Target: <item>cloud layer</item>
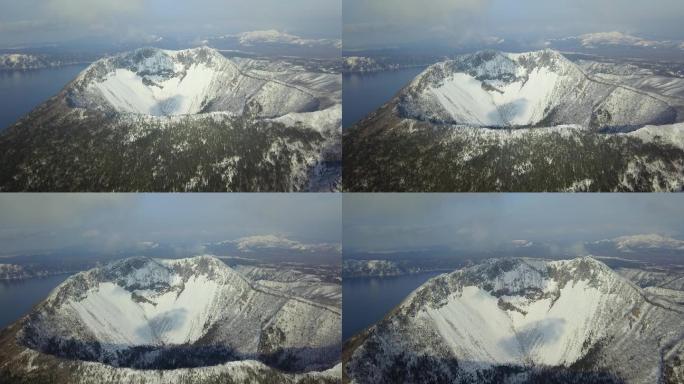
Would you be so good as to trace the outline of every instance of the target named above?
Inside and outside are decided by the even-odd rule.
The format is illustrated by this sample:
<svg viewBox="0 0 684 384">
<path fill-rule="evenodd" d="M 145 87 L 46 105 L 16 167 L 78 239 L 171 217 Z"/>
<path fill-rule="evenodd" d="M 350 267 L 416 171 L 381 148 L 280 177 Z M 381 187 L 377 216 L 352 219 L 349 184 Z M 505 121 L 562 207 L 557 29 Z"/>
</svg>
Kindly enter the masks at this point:
<svg viewBox="0 0 684 384">
<path fill-rule="evenodd" d="M 524 245 L 530 242 L 554 242 L 569 245 L 638 233 L 658 233 L 684 239 L 684 222 L 680 219 L 684 213 L 684 199 L 681 195 L 623 194 L 600 195 L 596 194 L 579 195 L 513 194 L 348 194 L 343 197 L 343 248 L 351 250 L 378 251 L 422 249 L 430 247 L 445 247 L 485 251 L 497 248 L 502 245 Z"/>
<path fill-rule="evenodd" d="M 262 29 L 277 29 L 312 37 L 340 38 L 341 30 L 341 0 L 253 0 L 248 2 L 239 0 L 79 0 L 0 0 L 0 7 L 3 11 L 0 17 L 0 44 L 7 46 L 26 44 L 46 43 L 97 39 L 105 41 L 118 42 L 134 39 L 143 40 L 151 36 L 181 37 L 185 38 L 202 37 Z"/>
<path fill-rule="evenodd" d="M 467 44 L 477 44 L 494 36 L 508 40 L 523 40 L 530 43 L 547 39 L 587 33 L 617 30 L 628 33 L 640 34 L 655 38 L 683 39 L 684 33 L 679 23 L 684 11 L 684 2 L 677 0 L 657 0 L 646 2 L 627 0 L 559 0 L 555 1 L 539 0 L 431 0 L 419 1 L 345 0 L 343 4 L 345 48 L 382 47 L 404 46 L 410 44 L 456 46 Z"/>
<path fill-rule="evenodd" d="M 0 241 L 3 245 L 2 254 L 20 253 L 56 250 L 68 247 L 88 248 L 98 252 L 151 247 L 159 243 L 179 245 L 189 249 L 204 243 L 255 235 L 276 233 L 307 243 L 341 243 L 341 197 L 333 194 L 318 195 L 262 194 L 1 194 L 0 199 Z"/>
</svg>

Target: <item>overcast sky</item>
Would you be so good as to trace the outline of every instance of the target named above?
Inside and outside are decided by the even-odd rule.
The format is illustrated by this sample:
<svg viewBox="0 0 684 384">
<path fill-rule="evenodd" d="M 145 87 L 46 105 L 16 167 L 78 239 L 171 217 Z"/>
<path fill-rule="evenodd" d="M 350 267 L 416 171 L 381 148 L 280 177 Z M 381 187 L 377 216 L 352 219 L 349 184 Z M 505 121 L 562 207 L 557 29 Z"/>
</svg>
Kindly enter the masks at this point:
<svg viewBox="0 0 684 384">
<path fill-rule="evenodd" d="M 451 45 L 474 42 L 495 37 L 511 40 L 523 40 L 528 43 L 548 39 L 595 32 L 618 31 L 658 39 L 684 39 L 684 30 L 681 26 L 681 21 L 684 16 L 684 1 L 679 0 L 478 0 L 343 0 L 344 48 L 357 48 L 375 46 L 391 47 L 416 42 L 431 44 L 439 43 Z"/>
<path fill-rule="evenodd" d="M 571 244 L 642 233 L 656 233 L 684 239 L 684 196 L 680 194 L 517 194 L 511 193 L 489 194 L 344 194 L 343 199 L 343 245 L 345 249 L 365 251 L 394 251 L 446 246 L 456 249 L 471 249 L 488 250 L 515 240 Z"/>
<path fill-rule="evenodd" d="M 130 248 L 142 242 L 193 244 L 234 239 L 244 236 L 270 234 L 278 234 L 297 241 L 341 243 L 341 197 L 336 194 L 119 194 L 0 194 L 0 234 L 1 254 L 15 254 L 23 252 L 58 250 L 67 247 L 83 247 L 105 251 Z"/>
<path fill-rule="evenodd" d="M 98 37 L 114 41 L 137 40 L 159 36 L 193 38 L 264 29 L 277 29 L 309 37 L 339 38 L 341 33 L 341 0 L 191 0 L 0 0 L 0 44 L 7 46 L 34 43 L 57 42 Z"/>
</svg>

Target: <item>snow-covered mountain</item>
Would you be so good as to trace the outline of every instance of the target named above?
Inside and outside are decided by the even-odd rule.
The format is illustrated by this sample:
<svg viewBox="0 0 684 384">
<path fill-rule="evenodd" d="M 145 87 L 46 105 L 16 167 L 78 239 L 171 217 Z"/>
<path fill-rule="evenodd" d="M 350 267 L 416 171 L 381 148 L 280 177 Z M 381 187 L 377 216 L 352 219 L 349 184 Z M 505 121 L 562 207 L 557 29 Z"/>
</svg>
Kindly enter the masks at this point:
<svg viewBox="0 0 684 384">
<path fill-rule="evenodd" d="M 78 108 L 103 110 L 160 116 L 223 112 L 233 115 L 251 114 L 261 117 L 276 117 L 295 112 L 313 112 L 321 104 L 320 96 L 306 89 L 255 73 L 244 72 L 238 65 L 215 50 L 206 48 L 188 50 L 176 51 L 144 49 L 98 61 L 85 70 L 72 84 L 68 97 L 69 103 Z"/>
<path fill-rule="evenodd" d="M 284 44 L 304 46 L 315 46 L 319 45 L 328 46 L 333 46 L 339 49 L 343 46 L 340 39 L 317 39 L 305 38 L 285 32 L 271 29 L 272 30 L 260 30 L 243 32 L 233 36 L 237 37 L 243 46 L 251 46 L 255 44 Z"/>
<path fill-rule="evenodd" d="M 575 124 L 599 129 L 675 122 L 677 114 L 669 105 L 656 97 L 614 84 L 598 81 L 589 77 L 575 64 L 556 51 L 546 50 L 520 54 L 503 53 L 491 51 L 461 56 L 455 60 L 442 62 L 432 66 L 415 78 L 405 90 L 398 107 L 405 116 L 426 121 L 482 127 L 524 127 L 546 125 Z"/>
<path fill-rule="evenodd" d="M 668 265 L 664 266 L 658 266 L 642 268 L 636 268 L 620 267 L 615 270 L 621 275 L 643 288 L 662 289 L 673 291 L 679 291 L 679 295 L 684 298 L 684 272 L 679 268 L 675 269 Z M 684 304 L 684 299 L 679 302 Z"/>
<path fill-rule="evenodd" d="M 390 383 L 398 380 L 404 383 L 436 382 L 521 383 L 552 382 L 577 383 L 634 383 L 679 382 L 684 376 L 681 360 L 684 349 L 684 308 L 677 304 L 649 301 L 642 290 L 591 257 L 563 261 L 548 261 L 536 259 L 498 259 L 433 278 L 412 293 L 380 322 L 348 342 L 344 354 L 344 378 L 353 383 Z"/>
<path fill-rule="evenodd" d="M 666 71 L 618 63 L 583 60 L 571 61 L 558 51 L 546 50 L 515 54 L 490 51 L 464 55 L 429 66 L 387 103 L 345 132 L 344 147 L 345 188 L 355 191 L 678 191 L 684 187 L 684 79 Z"/>
<path fill-rule="evenodd" d="M 214 49 L 203 47 L 178 51 L 145 48 L 101 59 L 92 64 L 58 94 L 0 135 L 0 146 L 8 156 L 2 160 L 5 166 L 0 177 L 0 190 L 227 190 L 232 191 L 263 190 L 335 190 L 340 178 L 339 155 L 341 124 L 341 75 L 324 71 L 317 72 L 283 62 L 225 57 Z M 64 145 L 52 145 L 56 141 L 64 141 Z"/>
<path fill-rule="evenodd" d="M 684 240 L 681 240 L 658 234 L 639 234 L 635 235 L 622 236 L 612 239 L 601 240 L 595 243 L 611 243 L 619 250 L 627 252 L 634 252 L 643 249 L 654 248 L 668 250 L 684 250 Z"/>
<path fill-rule="evenodd" d="M 283 292 L 287 292 L 288 294 L 310 300 L 337 308 L 342 308 L 342 303 L 341 279 L 338 273 L 333 276 L 315 271 L 317 273 L 305 272 L 276 265 L 272 266 L 236 265 L 234 269 L 251 281 L 266 290 L 272 289 Z"/>
<path fill-rule="evenodd" d="M 341 312 L 337 304 L 318 301 L 313 295 L 308 298 L 293 295 L 291 287 L 252 280 L 209 255 L 191 258 L 170 260 L 141 258 L 128 259 L 74 275 L 59 286 L 27 316 L 2 333 L 3 350 L 20 353 L 3 353 L 0 357 L 0 371 L 13 376 L 39 382 L 56 374 L 66 382 L 89 382 L 77 371 L 86 370 L 103 374 L 102 382 L 123 383 L 135 378 L 147 382 L 194 378 L 201 382 L 210 382 L 228 374 L 246 378 L 243 382 L 277 380 L 292 382 L 321 375 L 325 382 L 336 380 L 334 370 L 323 374 L 339 361 Z M 315 281 L 308 281 L 313 288 Z"/>
<path fill-rule="evenodd" d="M 603 32 L 584 34 L 577 37 L 578 40 L 580 40 L 582 45 L 586 47 L 595 47 L 601 45 L 627 45 L 643 47 L 674 46 L 681 46 L 678 43 L 669 41 L 659 41 L 646 39 L 616 31 L 610 32 Z"/>
<path fill-rule="evenodd" d="M 306 252 L 332 252 L 341 253 L 341 247 L 339 244 L 319 243 L 305 243 L 298 241 L 289 239 L 280 235 L 268 234 L 270 235 L 256 235 L 244 237 L 234 240 L 223 242 L 235 244 L 239 250 L 243 251 L 252 252 L 267 248 L 276 248 Z"/>
<path fill-rule="evenodd" d="M 550 40 L 547 45 L 574 43 L 578 44 L 585 48 L 595 49 L 608 46 L 619 47 L 657 48 L 663 48 L 684 49 L 684 42 L 671 40 L 652 40 L 617 31 L 611 31 L 609 32 L 600 32 L 584 34 L 577 36 L 572 36 L 559 39 Z"/>
<path fill-rule="evenodd" d="M 684 241 L 679 239 L 654 233 L 649 234 L 640 234 L 628 235 L 586 243 L 583 247 L 593 254 L 623 260 L 629 260 L 649 266 L 666 266 L 670 265 L 675 266 L 681 265 L 681 261 L 684 256 Z"/>
</svg>

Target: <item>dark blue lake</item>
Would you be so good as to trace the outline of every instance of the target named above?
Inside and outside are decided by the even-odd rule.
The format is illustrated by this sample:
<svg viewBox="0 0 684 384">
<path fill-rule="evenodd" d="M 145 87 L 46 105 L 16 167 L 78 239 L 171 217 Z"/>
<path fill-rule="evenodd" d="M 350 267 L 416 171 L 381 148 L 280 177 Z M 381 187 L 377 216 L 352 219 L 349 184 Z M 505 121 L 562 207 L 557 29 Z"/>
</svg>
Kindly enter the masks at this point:
<svg viewBox="0 0 684 384">
<path fill-rule="evenodd" d="M 445 272 L 429 272 L 419 274 L 400 276 L 396 277 L 343 279 L 343 318 L 342 333 L 344 341 L 350 337 L 382 319 L 389 311 L 399 304 L 414 290 L 431 278 Z"/>
<path fill-rule="evenodd" d="M 398 91 L 406 85 L 421 72 L 425 69 L 422 67 L 417 67 L 391 71 L 386 71 L 363 74 L 343 74 L 343 128 L 349 127 L 390 100 Z"/>
<path fill-rule="evenodd" d="M 30 311 L 32 307 L 47 297 L 49 293 L 69 276 L 68 274 L 59 275 L 42 278 L 36 278 L 12 281 L 0 280 L 0 330 L 11 324 Z"/>
<path fill-rule="evenodd" d="M 5 129 L 43 102 L 55 95 L 67 84 L 77 76 L 82 70 L 86 68 L 88 64 L 80 64 L 61 67 L 26 71 L 0 71 L 0 131 Z"/>
</svg>

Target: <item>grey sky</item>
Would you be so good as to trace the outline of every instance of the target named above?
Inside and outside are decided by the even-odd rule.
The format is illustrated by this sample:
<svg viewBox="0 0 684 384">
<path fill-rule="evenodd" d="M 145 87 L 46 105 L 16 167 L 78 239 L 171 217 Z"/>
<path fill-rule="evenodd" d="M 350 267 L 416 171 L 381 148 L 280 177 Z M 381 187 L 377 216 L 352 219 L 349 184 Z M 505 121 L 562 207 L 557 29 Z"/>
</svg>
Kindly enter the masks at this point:
<svg viewBox="0 0 684 384">
<path fill-rule="evenodd" d="M 343 198 L 343 247 L 356 250 L 371 251 L 418 249 L 439 246 L 468 249 L 488 249 L 517 240 L 571 244 L 642 233 L 657 233 L 684 239 L 684 196 L 679 194 L 504 194 L 346 194 Z"/>
<path fill-rule="evenodd" d="M 343 0 L 344 48 L 355 48 L 377 46 L 391 47 L 418 42 L 449 45 L 470 44 L 493 37 L 499 37 L 508 40 L 522 40 L 528 43 L 548 39 L 595 32 L 618 31 L 659 39 L 684 39 L 684 30 L 681 26 L 681 20 L 684 15 L 684 0 L 656 0 L 646 1 L 624 0 L 398 0 L 391 1 L 377 0 Z"/>
<path fill-rule="evenodd" d="M 95 37 L 115 41 L 138 40 L 160 35 L 174 37 L 201 37 L 263 29 L 276 29 L 306 36 L 339 38 L 341 31 L 341 0 L 191 0 L 46 0 L 0 0 L 0 44 L 7 46 L 33 43 L 56 42 L 91 38 Z"/>
<path fill-rule="evenodd" d="M 279 234 L 297 241 L 341 243 L 341 197 L 336 194 L 263 194 L 0 194 L 0 254 L 12 254 L 69 247 L 89 247 L 96 250 L 128 249 L 142 242 L 197 244 L 214 241 L 229 240 L 244 236 L 270 234 Z"/>
</svg>

